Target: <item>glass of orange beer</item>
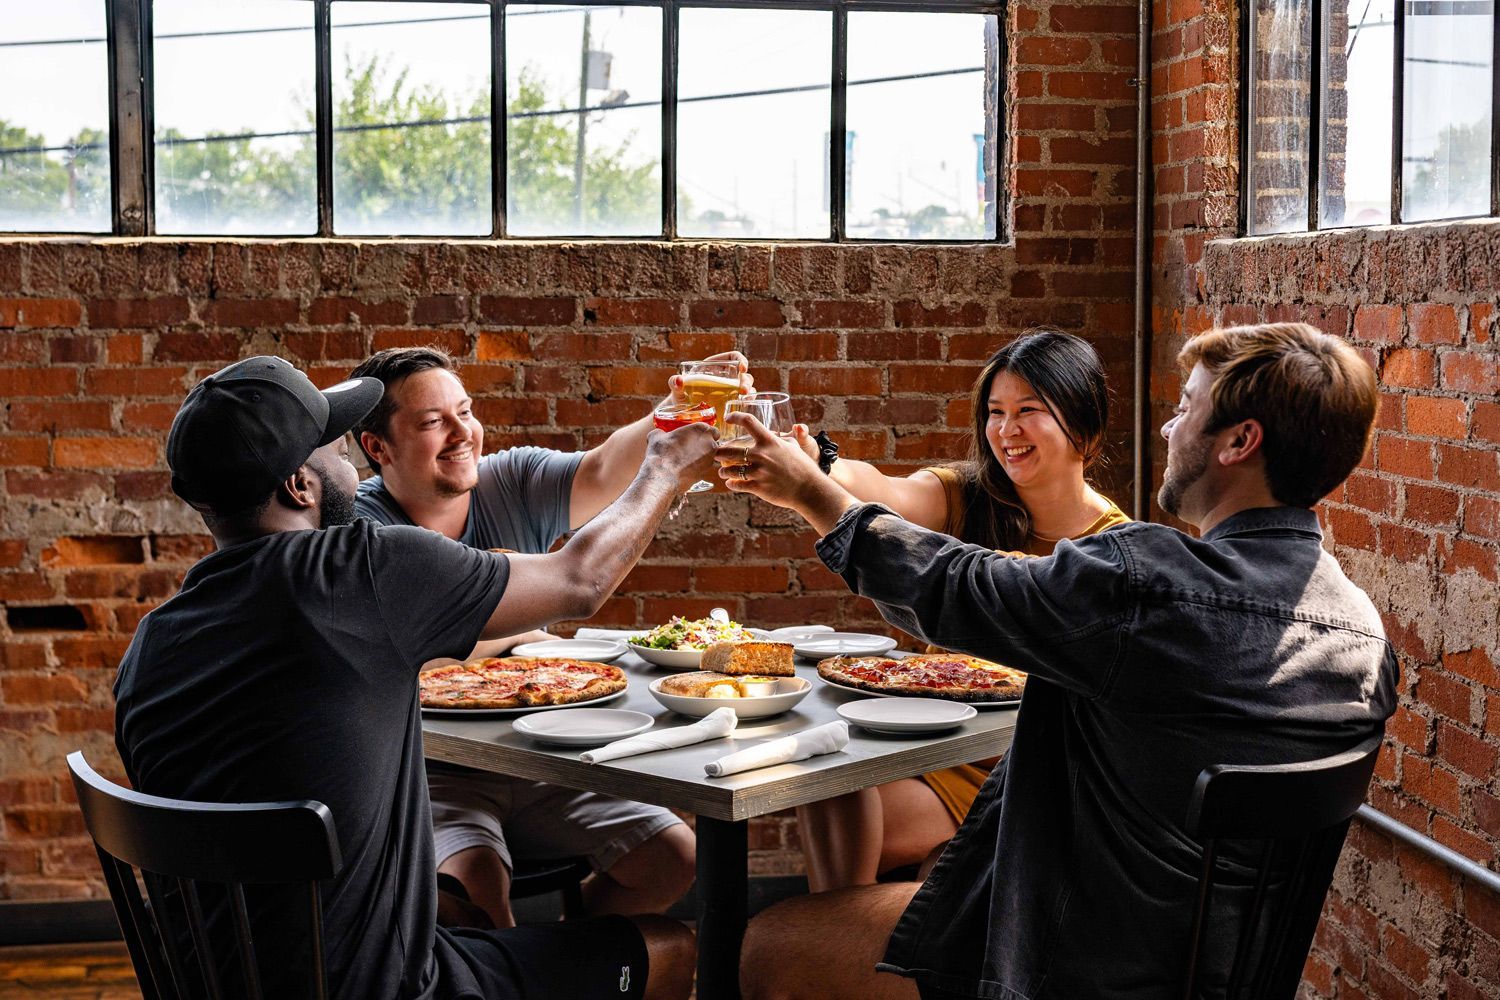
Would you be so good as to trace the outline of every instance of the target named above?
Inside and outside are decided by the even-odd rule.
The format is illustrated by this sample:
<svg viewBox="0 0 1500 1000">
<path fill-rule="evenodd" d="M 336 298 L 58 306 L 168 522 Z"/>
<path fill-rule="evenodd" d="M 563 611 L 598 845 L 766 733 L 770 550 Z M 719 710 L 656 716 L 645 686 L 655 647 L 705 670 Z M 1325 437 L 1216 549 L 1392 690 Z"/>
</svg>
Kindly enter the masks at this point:
<svg viewBox="0 0 1500 1000">
<path fill-rule="evenodd" d="M 737 398 L 741 394 L 739 365 L 732 361 L 687 361 L 679 365 L 683 392 L 690 403 L 710 403 L 716 412 L 717 426 L 722 427 L 725 406 L 729 400 Z"/>
</svg>

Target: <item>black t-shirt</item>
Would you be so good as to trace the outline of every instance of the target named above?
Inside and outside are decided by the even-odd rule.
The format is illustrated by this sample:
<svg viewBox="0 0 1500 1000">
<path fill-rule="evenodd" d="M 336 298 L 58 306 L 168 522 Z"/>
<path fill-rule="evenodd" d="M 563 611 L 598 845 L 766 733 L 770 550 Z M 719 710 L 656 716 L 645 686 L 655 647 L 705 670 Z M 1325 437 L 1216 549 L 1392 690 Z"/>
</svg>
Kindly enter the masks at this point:
<svg viewBox="0 0 1500 1000">
<path fill-rule="evenodd" d="M 330 988 L 348 1000 L 453 996 L 474 985 L 443 942 L 435 943 L 435 867 L 417 695 L 418 667 L 432 657 L 468 655 L 505 590 L 509 567 L 505 556 L 472 549 L 422 528 L 378 527 L 363 520 L 345 527 L 277 533 L 215 552 L 191 568 L 179 593 L 144 619 L 122 662 L 116 684 L 116 742 L 130 780 L 142 792 L 189 800 L 235 802 L 311 799 L 325 803 L 332 812 L 345 867 L 322 890 Z M 266 919 L 255 928 L 260 945 L 291 932 Z M 277 902 L 263 892 L 251 898 L 252 911 L 260 913 Z M 267 982 L 267 995 L 283 995 Z"/>
</svg>

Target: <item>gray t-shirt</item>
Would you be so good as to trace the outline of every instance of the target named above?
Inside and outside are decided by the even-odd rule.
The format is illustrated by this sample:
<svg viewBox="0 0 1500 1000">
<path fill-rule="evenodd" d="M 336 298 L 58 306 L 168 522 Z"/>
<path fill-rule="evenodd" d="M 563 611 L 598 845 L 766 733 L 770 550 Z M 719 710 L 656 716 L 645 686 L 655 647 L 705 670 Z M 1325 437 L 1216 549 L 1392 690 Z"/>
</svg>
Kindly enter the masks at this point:
<svg viewBox="0 0 1500 1000">
<path fill-rule="evenodd" d="M 569 528 L 571 486 L 584 453 L 569 453 L 525 445 L 491 454 L 479 460 L 477 486 L 470 494 L 470 513 L 459 542 L 478 549 L 504 548 L 526 553 L 545 553 Z M 377 523 L 388 525 L 409 525 L 414 523 L 376 475 L 359 484 L 355 504 L 356 513 Z"/>
</svg>

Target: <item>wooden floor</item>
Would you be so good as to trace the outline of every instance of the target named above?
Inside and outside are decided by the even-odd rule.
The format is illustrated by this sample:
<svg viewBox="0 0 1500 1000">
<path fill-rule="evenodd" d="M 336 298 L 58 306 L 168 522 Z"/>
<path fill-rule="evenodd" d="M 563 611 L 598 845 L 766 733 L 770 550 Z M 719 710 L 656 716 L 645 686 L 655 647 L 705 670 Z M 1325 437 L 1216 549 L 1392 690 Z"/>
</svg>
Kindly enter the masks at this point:
<svg viewBox="0 0 1500 1000">
<path fill-rule="evenodd" d="M 46 997 L 50 1000 L 139 1000 L 141 995 L 137 989 L 128 954 L 123 943 L 110 943 L 54 945 L 0 948 L 0 1000 Z"/>
</svg>

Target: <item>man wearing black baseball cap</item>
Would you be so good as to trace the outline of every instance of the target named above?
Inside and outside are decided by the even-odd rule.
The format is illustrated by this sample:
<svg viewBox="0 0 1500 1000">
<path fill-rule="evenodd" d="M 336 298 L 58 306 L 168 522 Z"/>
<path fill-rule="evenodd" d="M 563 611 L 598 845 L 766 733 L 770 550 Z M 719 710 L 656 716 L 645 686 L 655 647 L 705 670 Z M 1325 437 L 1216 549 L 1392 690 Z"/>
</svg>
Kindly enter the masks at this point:
<svg viewBox="0 0 1500 1000">
<path fill-rule="evenodd" d="M 578 996 L 685 997 L 691 985 L 693 938 L 681 925 L 660 917 L 609 918 L 496 931 L 438 930 L 431 826 L 422 757 L 417 680 L 419 665 L 435 657 L 466 655 L 476 641 L 592 614 L 638 559 L 665 513 L 714 444 L 706 427 L 653 435 L 642 470 L 625 493 L 554 554 L 507 556 L 467 547 L 422 528 L 379 527 L 353 517 L 355 473 L 346 433 L 382 396 L 378 380 L 357 378 L 320 392 L 297 368 L 278 358 L 255 356 L 207 377 L 189 393 L 170 430 L 167 453 L 174 491 L 201 513 L 218 546 L 189 571 L 178 594 L 142 620 L 116 678 L 116 743 L 131 782 L 145 793 L 205 801 L 319 800 L 332 810 L 346 866 L 323 893 L 329 979 L 333 994 L 347 999 Z M 250 902 L 260 955 L 303 955 L 305 931 L 274 921 L 270 892 L 261 886 Z M 268 995 L 291 995 L 278 977 L 300 974 L 301 963 L 284 959 L 262 970 Z"/>
</svg>

